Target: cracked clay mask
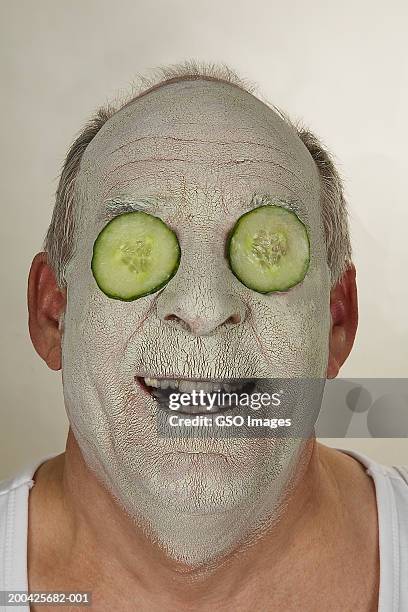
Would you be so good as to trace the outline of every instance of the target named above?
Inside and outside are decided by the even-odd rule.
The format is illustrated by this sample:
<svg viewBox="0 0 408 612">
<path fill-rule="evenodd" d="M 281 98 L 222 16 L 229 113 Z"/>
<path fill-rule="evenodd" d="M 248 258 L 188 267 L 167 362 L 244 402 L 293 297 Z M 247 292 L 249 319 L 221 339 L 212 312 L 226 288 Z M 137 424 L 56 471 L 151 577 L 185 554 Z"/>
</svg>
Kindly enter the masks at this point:
<svg viewBox="0 0 408 612">
<path fill-rule="evenodd" d="M 191 379 L 250 378 L 325 378 L 328 357 L 330 280 L 321 215 L 319 178 L 313 160 L 302 142 L 277 114 L 253 96 L 229 84 L 201 80 L 170 83 L 140 97 L 110 118 L 85 151 L 76 185 L 78 219 L 74 255 L 67 268 L 67 301 L 63 339 L 63 387 L 69 422 L 88 466 L 137 524 L 174 559 L 193 565 L 213 561 L 250 540 L 259 526 L 277 515 L 280 498 L 288 486 L 303 442 L 292 438 L 171 438 L 158 435 L 156 427 L 157 403 L 139 383 L 137 377 Z M 181 249 L 177 269 L 169 281 L 157 290 L 130 301 L 111 298 L 100 289 L 91 270 L 94 242 L 113 215 L 140 210 L 161 219 Z M 228 236 L 239 218 L 266 201 L 294 212 L 307 230 L 311 257 L 303 280 L 285 291 L 263 293 L 246 286 L 231 269 L 225 252 Z M 316 401 L 312 393 L 301 400 L 293 416 L 302 418 Z"/>
</svg>

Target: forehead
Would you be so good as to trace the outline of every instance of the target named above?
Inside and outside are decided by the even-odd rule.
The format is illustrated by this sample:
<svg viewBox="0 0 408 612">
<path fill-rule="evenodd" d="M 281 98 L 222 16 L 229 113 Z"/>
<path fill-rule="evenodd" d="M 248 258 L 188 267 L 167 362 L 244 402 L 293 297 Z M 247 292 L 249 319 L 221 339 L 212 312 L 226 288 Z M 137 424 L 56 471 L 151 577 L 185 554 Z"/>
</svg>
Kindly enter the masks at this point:
<svg viewBox="0 0 408 612">
<path fill-rule="evenodd" d="M 285 123 L 277 113 L 252 95 L 231 84 L 204 80 L 193 80 L 166 84 L 136 99 L 109 119 L 87 148 L 82 161 L 78 180 L 82 194 L 86 196 L 88 213 L 98 212 L 109 199 L 123 196 L 127 198 L 154 197 L 175 207 L 182 199 L 184 208 L 194 201 L 197 207 L 197 198 L 190 195 L 202 193 L 214 202 L 221 198 L 226 208 L 245 205 L 254 193 L 267 194 L 285 201 L 295 202 L 295 208 L 302 210 L 308 215 L 318 202 L 320 187 L 316 168 L 309 153 L 293 129 Z"/>
</svg>

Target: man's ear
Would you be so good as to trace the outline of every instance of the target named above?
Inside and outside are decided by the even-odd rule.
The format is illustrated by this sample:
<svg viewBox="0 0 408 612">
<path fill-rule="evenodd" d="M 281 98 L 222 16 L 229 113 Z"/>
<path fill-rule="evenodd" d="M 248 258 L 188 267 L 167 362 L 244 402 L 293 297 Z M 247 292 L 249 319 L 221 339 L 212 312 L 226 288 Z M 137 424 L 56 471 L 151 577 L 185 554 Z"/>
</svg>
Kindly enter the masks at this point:
<svg viewBox="0 0 408 612">
<path fill-rule="evenodd" d="M 66 297 L 65 291 L 59 290 L 54 273 L 48 264 L 46 253 L 42 252 L 34 257 L 29 274 L 28 291 L 29 331 L 34 348 L 51 369 L 56 370 L 61 369 L 61 334 L 59 320 L 65 309 Z"/>
<path fill-rule="evenodd" d="M 356 270 L 352 263 L 331 291 L 330 299 L 331 323 L 328 366 L 327 369 L 327 378 L 335 378 L 350 352 L 353 345 L 358 323 L 358 309 L 356 279 Z"/>
</svg>

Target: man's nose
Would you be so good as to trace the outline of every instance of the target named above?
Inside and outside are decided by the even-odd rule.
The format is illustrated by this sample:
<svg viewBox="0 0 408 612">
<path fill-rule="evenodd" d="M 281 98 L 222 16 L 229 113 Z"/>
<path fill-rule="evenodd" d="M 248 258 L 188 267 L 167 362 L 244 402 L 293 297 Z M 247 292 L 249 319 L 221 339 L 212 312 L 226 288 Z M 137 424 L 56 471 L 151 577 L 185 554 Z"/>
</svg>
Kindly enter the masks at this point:
<svg viewBox="0 0 408 612">
<path fill-rule="evenodd" d="M 196 336 L 207 336 L 219 331 L 240 325 L 244 321 L 246 314 L 246 307 L 239 297 L 228 293 L 218 293 L 214 287 L 213 294 L 204 295 L 199 291 L 194 290 L 168 293 L 164 290 L 159 296 L 157 302 L 157 313 L 160 320 L 169 325 Z"/>
</svg>

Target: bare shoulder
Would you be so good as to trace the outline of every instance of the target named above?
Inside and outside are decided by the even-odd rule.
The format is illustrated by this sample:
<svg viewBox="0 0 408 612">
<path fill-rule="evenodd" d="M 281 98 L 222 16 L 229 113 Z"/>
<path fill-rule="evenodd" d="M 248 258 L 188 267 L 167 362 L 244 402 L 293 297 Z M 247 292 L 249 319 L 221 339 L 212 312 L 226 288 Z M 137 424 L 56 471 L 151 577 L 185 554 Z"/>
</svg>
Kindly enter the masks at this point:
<svg viewBox="0 0 408 612">
<path fill-rule="evenodd" d="M 365 466 L 352 456 L 319 443 L 318 447 L 320 460 L 330 474 L 337 487 L 340 499 L 345 512 L 352 518 L 356 528 L 366 535 L 371 536 L 374 544 L 378 539 L 378 518 L 376 493 L 374 481 L 368 473 Z"/>
<path fill-rule="evenodd" d="M 34 485 L 30 491 L 29 500 L 29 528 L 31 529 L 35 524 L 37 518 L 45 511 L 47 507 L 51 507 L 61 488 L 65 456 L 65 452 L 60 454 L 45 461 L 38 467 L 33 476 Z"/>
</svg>

